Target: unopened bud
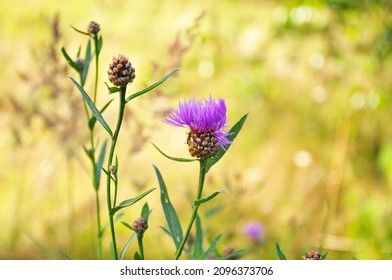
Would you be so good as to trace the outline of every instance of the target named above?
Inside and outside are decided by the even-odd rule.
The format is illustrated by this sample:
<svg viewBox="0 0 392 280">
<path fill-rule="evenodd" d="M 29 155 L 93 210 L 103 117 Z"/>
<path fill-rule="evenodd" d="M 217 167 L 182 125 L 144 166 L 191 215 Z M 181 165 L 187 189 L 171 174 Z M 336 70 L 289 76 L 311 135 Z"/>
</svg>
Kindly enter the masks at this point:
<svg viewBox="0 0 392 280">
<path fill-rule="evenodd" d="M 133 223 L 133 227 L 135 231 L 139 236 L 144 234 L 148 227 L 148 223 L 146 219 L 142 217 L 138 217 Z"/>
<path fill-rule="evenodd" d="M 303 257 L 304 260 L 321 260 L 323 259 L 320 253 L 316 251 L 313 251 L 306 253 Z"/>
<path fill-rule="evenodd" d="M 97 23 L 93 21 L 90 21 L 90 22 L 87 28 L 88 33 L 90 33 L 96 35 L 100 30 L 100 25 Z"/>
</svg>

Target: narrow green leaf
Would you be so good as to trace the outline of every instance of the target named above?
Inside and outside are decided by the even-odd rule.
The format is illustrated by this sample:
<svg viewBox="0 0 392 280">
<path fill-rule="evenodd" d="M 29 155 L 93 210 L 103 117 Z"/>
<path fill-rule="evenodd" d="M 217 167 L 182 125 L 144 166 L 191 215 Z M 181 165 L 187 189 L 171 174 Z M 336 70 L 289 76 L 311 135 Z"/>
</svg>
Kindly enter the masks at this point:
<svg viewBox="0 0 392 280">
<path fill-rule="evenodd" d="M 82 31 L 76 28 L 71 25 L 72 28 L 79 33 L 84 34 L 82 35 L 86 35 L 90 37 L 91 37 L 90 33 Z"/>
<path fill-rule="evenodd" d="M 128 102 L 133 99 L 150 91 L 158 86 L 168 79 L 170 77 L 176 73 L 179 69 L 176 69 L 174 70 L 164 77 L 164 78 L 150 86 L 129 96 L 130 97 L 126 98 L 126 102 Z"/>
<path fill-rule="evenodd" d="M 110 226 L 110 223 L 106 223 L 102 228 L 99 234 L 101 236 L 103 236 L 104 231 Z M 124 215 L 123 213 L 120 213 L 114 217 L 114 223 L 115 223 L 121 219 Z"/>
<path fill-rule="evenodd" d="M 134 256 L 134 260 L 141 260 L 141 258 L 138 252 L 135 252 Z"/>
<path fill-rule="evenodd" d="M 185 248 L 183 249 L 183 253 L 185 253 L 187 257 L 191 260 L 197 260 L 193 254 L 192 255 L 190 251 Z"/>
<path fill-rule="evenodd" d="M 233 141 L 236 137 L 237 136 L 246 120 L 248 114 L 245 114 L 230 130 L 229 132 L 231 133 L 227 138 L 229 139 L 227 140 Z M 226 145 L 226 150 L 224 150 L 221 148 L 220 147 L 217 153 L 214 157 L 207 160 L 206 173 L 208 172 L 211 167 L 219 161 L 228 150 L 229 149 L 231 145 L 227 146 Z"/>
<path fill-rule="evenodd" d="M 83 144 L 83 148 L 86 154 L 90 160 L 93 160 L 93 157 L 91 149 L 89 149 L 85 146 Z"/>
<path fill-rule="evenodd" d="M 83 87 L 86 81 L 89 68 L 91 60 L 92 60 L 91 46 L 91 42 L 92 41 L 88 40 L 85 57 L 83 66 L 81 76 L 81 84 Z"/>
<path fill-rule="evenodd" d="M 70 66 L 78 72 L 80 71 L 80 69 L 79 65 L 72 60 L 72 59 L 67 53 L 64 47 L 63 48 L 62 46 L 61 51 L 64 57 Z"/>
<path fill-rule="evenodd" d="M 153 143 L 151 144 L 164 156 L 169 159 L 174 160 L 172 161 L 183 162 L 189 162 L 198 161 L 198 159 L 190 159 L 182 158 L 172 157 L 166 154 L 162 151 Z"/>
<path fill-rule="evenodd" d="M 66 252 L 62 250 L 57 250 L 57 253 L 64 257 L 68 260 L 73 260 L 73 258 Z"/>
<path fill-rule="evenodd" d="M 130 237 L 124 246 L 121 252 L 120 251 L 119 259 L 122 260 L 124 259 L 124 256 L 127 250 L 133 241 L 137 236 L 136 232 L 134 232 Z"/>
<path fill-rule="evenodd" d="M 287 260 L 286 256 L 285 256 L 280 247 L 277 241 L 276 242 L 276 251 L 278 256 L 280 260 Z"/>
<path fill-rule="evenodd" d="M 97 43 L 97 55 L 99 55 L 101 51 L 103 43 L 103 42 L 101 34 L 98 38 Z"/>
<path fill-rule="evenodd" d="M 223 210 L 225 206 L 223 205 L 218 205 L 215 207 L 213 207 L 207 210 L 206 209 L 205 216 L 206 218 L 210 218 L 214 216 L 218 213 L 222 211 Z"/>
<path fill-rule="evenodd" d="M 159 226 L 167 235 L 173 239 L 173 238 L 171 234 L 168 229 L 165 228 L 161 226 Z"/>
<path fill-rule="evenodd" d="M 103 170 L 104 172 L 107 176 L 111 176 L 110 177 L 113 182 L 116 182 L 116 178 L 113 177 L 111 173 L 106 170 L 107 169 L 102 168 L 102 172 Z"/>
<path fill-rule="evenodd" d="M 218 235 L 211 243 L 210 247 L 203 253 L 202 258 L 204 260 L 206 259 L 213 253 L 217 246 L 222 236 L 223 235 Z"/>
<path fill-rule="evenodd" d="M 105 81 L 105 85 L 106 85 L 109 92 L 109 94 L 114 94 L 112 93 L 120 92 L 121 90 L 121 88 L 119 87 L 110 87 Z"/>
<path fill-rule="evenodd" d="M 221 260 L 225 260 L 232 259 L 234 257 L 236 259 L 238 259 L 240 255 L 243 255 L 249 250 L 245 249 L 241 249 L 237 250 L 226 255 L 224 255 L 217 259 Z"/>
<path fill-rule="evenodd" d="M 95 169 L 95 178 L 94 187 L 97 191 L 99 189 L 101 176 L 101 172 L 104 159 L 106 153 L 107 141 L 106 139 L 105 141 L 100 152 L 99 156 Z"/>
<path fill-rule="evenodd" d="M 329 251 L 325 252 L 322 256 L 322 260 L 325 260 L 327 258 L 328 252 Z"/>
<path fill-rule="evenodd" d="M 154 188 L 151 189 L 136 197 L 131 199 L 125 200 L 122 202 L 117 206 L 111 209 L 110 214 L 110 215 L 114 215 L 115 213 L 123 208 L 128 207 L 134 204 L 143 198 L 150 193 L 156 189 Z"/>
<path fill-rule="evenodd" d="M 93 129 L 97 120 L 97 118 L 93 115 L 90 119 L 88 123 L 88 125 L 91 131 Z M 100 111 L 101 114 L 105 111 L 112 102 L 115 99 L 112 99 L 110 100 L 104 105 Z"/>
<path fill-rule="evenodd" d="M 106 130 L 113 139 L 113 134 L 110 128 L 98 110 L 89 96 L 85 91 L 82 86 L 77 83 L 71 76 L 70 78 L 74 84 L 75 84 L 81 93 L 87 104 L 97 119 Z"/>
<path fill-rule="evenodd" d="M 221 191 L 217 191 L 210 195 L 205 197 L 203 197 L 194 201 L 194 205 L 197 206 L 198 206 L 203 203 L 207 202 L 215 197 L 219 194 L 225 194 L 224 190 L 219 190 Z"/>
<path fill-rule="evenodd" d="M 80 57 L 81 50 L 81 46 L 79 46 L 78 51 L 76 57 Z"/>
<path fill-rule="evenodd" d="M 169 232 L 175 244 L 177 251 L 179 247 L 183 238 L 183 234 L 179 219 L 174 207 L 173 206 L 170 201 L 165 183 L 159 170 L 156 166 L 153 166 L 155 170 L 158 180 L 160 186 L 161 196 L 161 202 L 162 206 L 169 229 Z"/>
<path fill-rule="evenodd" d="M 193 250 L 193 254 L 194 258 L 200 260 L 203 253 L 203 248 L 202 244 L 203 238 L 203 232 L 201 222 L 199 215 L 196 215 L 195 224 L 196 228 L 195 241 L 194 239 Z"/>
<path fill-rule="evenodd" d="M 57 259 L 57 256 L 45 245 L 39 241 L 34 237 L 27 232 L 24 232 L 27 236 L 42 252 L 46 254 L 47 258 L 52 259 Z"/>
<path fill-rule="evenodd" d="M 147 222 L 151 213 L 151 210 L 150 210 L 147 202 L 146 202 L 143 207 L 141 213 L 141 217 L 143 217 Z"/>
<path fill-rule="evenodd" d="M 126 227 L 132 230 L 133 232 L 134 230 L 134 228 L 130 225 L 127 223 L 123 221 L 120 222 Z"/>
</svg>

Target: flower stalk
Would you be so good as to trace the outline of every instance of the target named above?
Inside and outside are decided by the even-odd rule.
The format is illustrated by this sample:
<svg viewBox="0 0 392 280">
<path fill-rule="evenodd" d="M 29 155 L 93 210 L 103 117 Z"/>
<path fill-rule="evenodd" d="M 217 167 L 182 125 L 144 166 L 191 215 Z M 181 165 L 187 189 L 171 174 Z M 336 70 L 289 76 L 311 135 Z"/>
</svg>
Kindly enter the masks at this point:
<svg viewBox="0 0 392 280">
<path fill-rule="evenodd" d="M 125 109 L 125 105 L 126 85 L 120 88 L 119 101 L 119 108 L 116 128 L 112 138 L 109 153 L 107 164 L 107 170 L 110 170 L 113 165 L 113 159 L 118 137 L 122 123 L 123 118 Z M 107 176 L 107 205 L 109 213 L 109 220 L 112 239 L 113 248 L 114 254 L 115 259 L 118 260 L 118 254 L 117 247 L 115 230 L 114 223 L 114 215 L 111 210 L 115 207 L 117 192 L 117 182 L 115 182 L 114 198 L 113 199 L 114 203 L 112 203 L 111 177 L 112 176 Z"/>
<path fill-rule="evenodd" d="M 200 204 L 194 204 L 193 209 L 190 221 L 185 233 L 185 235 L 177 251 L 175 257 L 177 261 L 181 255 L 186 242 L 187 242 L 188 238 L 198 211 Z M 200 199 L 201 198 L 203 189 L 206 172 L 206 165 L 207 161 L 206 159 L 202 159 L 198 162 L 200 163 L 199 176 L 198 187 L 196 199 L 195 201 Z"/>
</svg>

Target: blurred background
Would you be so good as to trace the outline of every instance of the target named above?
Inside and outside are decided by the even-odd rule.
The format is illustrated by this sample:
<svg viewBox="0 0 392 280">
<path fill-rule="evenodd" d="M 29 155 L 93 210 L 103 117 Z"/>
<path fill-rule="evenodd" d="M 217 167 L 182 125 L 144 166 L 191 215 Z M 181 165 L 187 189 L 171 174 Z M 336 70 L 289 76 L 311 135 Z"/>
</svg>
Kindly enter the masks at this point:
<svg viewBox="0 0 392 280">
<path fill-rule="evenodd" d="M 158 185 L 152 165 L 157 165 L 165 179 L 171 199 L 184 226 L 188 223 L 197 186 L 197 163 L 177 163 L 164 158 L 150 143 L 155 144 L 168 154 L 179 157 L 188 157 L 185 129 L 170 127 L 161 121 L 170 107 L 174 107 L 185 98 L 221 97 L 227 101 L 229 128 L 244 114 L 249 113 L 247 121 L 227 154 L 206 176 L 205 195 L 222 188 L 226 193 L 199 208 L 207 241 L 223 233 L 218 249 L 221 253 L 233 249 L 250 249 L 241 259 L 277 259 L 274 242 L 278 241 L 288 259 L 299 259 L 312 249 L 328 253 L 328 259 L 390 259 L 392 255 L 392 129 L 390 116 L 392 111 L 392 2 L 387 0 L 363 0 L 263 1 L 253 0 L 193 1 L 168 0 L 158 1 L 117 1 L 101 0 L 37 1 L 1 0 L 0 5 L 0 132 L 0 259 L 64 259 L 63 252 L 75 259 L 96 259 L 95 199 L 90 176 L 90 164 L 82 148 L 89 142 L 82 99 L 68 77 L 78 77 L 66 64 L 59 49 L 64 46 L 70 54 L 75 54 L 80 46 L 85 47 L 85 37 L 75 32 L 70 25 L 85 31 L 90 20 L 100 23 L 103 46 L 100 63 L 98 103 L 100 107 L 111 99 L 103 82 L 108 82 L 106 71 L 112 57 L 122 54 L 130 58 L 136 70 L 136 78 L 129 91 L 137 91 L 157 81 L 174 68 L 181 68 L 180 72 L 151 93 L 129 102 L 118 146 L 120 187 L 119 201 L 135 196 Z M 152 211 L 149 230 L 144 234 L 146 259 L 173 259 L 175 246 L 160 227 L 166 227 L 158 189 L 124 212 L 122 220 L 130 223 L 138 217 L 144 202 L 148 202 Z M 115 126 L 117 100 L 103 114 L 110 125 Z M 118 223 L 119 247 L 123 246 L 132 232 Z M 107 222 L 104 180 L 100 189 L 103 223 Z M 107 230 L 104 236 L 104 258 L 109 258 L 110 237 Z M 96 126 L 96 135 L 102 143 L 107 137 L 102 127 Z M 86 84 L 86 91 L 93 91 L 93 80 L 91 75 Z M 137 242 L 130 247 L 126 258 L 132 258 Z"/>
</svg>

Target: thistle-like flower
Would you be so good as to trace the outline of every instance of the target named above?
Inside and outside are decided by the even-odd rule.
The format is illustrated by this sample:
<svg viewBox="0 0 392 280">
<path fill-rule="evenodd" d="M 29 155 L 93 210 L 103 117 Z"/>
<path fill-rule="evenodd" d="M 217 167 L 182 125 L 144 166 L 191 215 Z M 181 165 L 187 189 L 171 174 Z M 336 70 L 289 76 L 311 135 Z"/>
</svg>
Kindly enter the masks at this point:
<svg viewBox="0 0 392 280">
<path fill-rule="evenodd" d="M 187 142 L 191 156 L 203 159 L 212 157 L 216 154 L 220 147 L 225 150 L 225 146 L 233 143 L 226 137 L 231 134 L 225 130 L 227 121 L 225 100 L 221 98 L 217 101 L 211 97 L 197 102 L 193 99 L 188 100 L 190 101 L 179 102 L 179 107 L 175 110 L 171 109 L 170 113 L 164 121 L 166 123 L 178 127 L 188 127 L 190 130 L 188 134 Z"/>
<path fill-rule="evenodd" d="M 135 78 L 135 70 L 132 65 L 128 58 L 122 55 L 118 55 L 118 57 L 113 57 L 112 63 L 109 66 L 109 70 L 107 71 L 110 82 L 114 84 L 115 86 L 124 87 L 129 83 L 132 83 Z"/>
<path fill-rule="evenodd" d="M 253 241 L 257 243 L 258 242 L 260 242 L 263 236 L 264 230 L 264 228 L 262 224 L 258 222 L 251 222 L 247 224 L 244 229 L 245 234 Z"/>
</svg>

